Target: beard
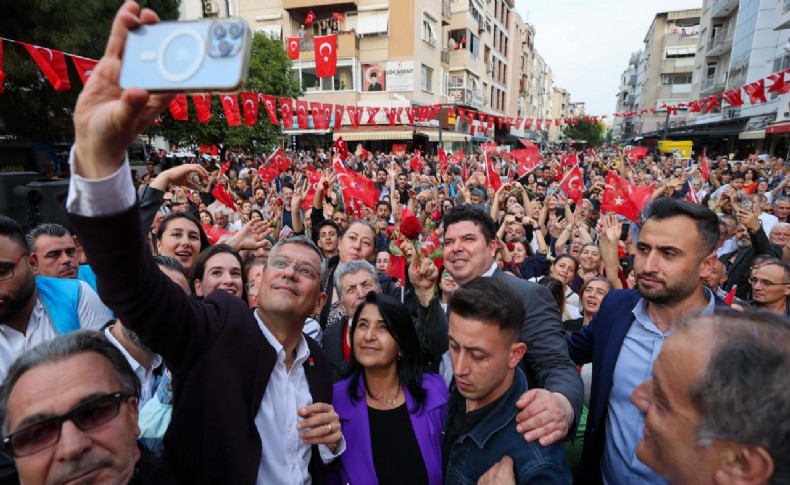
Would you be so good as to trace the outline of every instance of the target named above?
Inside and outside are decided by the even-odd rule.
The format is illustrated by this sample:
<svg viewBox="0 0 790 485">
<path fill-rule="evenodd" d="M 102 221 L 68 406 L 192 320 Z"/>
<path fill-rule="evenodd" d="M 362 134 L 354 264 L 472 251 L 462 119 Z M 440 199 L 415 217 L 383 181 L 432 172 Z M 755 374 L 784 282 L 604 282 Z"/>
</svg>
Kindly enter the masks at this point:
<svg viewBox="0 0 790 485">
<path fill-rule="evenodd" d="M 661 305 L 666 305 L 676 303 L 684 300 L 693 294 L 697 289 L 699 281 L 698 277 L 693 278 L 689 277 L 669 284 L 664 280 L 651 275 L 651 279 L 659 283 L 656 288 L 645 288 L 640 284 L 643 273 L 637 274 L 637 288 L 641 296 L 647 301 Z"/>
<path fill-rule="evenodd" d="M 27 305 L 34 294 L 36 288 L 34 275 L 29 271 L 22 285 L 12 294 L 6 295 L 1 295 L 4 301 L 3 308 L 0 308 L 0 322 L 7 322 L 17 316 Z"/>
</svg>

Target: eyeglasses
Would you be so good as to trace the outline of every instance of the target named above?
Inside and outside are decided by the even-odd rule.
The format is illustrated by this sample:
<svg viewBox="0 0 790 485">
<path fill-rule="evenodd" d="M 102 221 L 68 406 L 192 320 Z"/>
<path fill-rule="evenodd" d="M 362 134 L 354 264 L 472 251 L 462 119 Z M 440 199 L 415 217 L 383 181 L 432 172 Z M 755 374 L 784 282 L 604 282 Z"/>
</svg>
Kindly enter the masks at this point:
<svg viewBox="0 0 790 485">
<path fill-rule="evenodd" d="M 17 264 L 21 261 L 23 257 L 27 255 L 26 253 L 22 253 L 14 260 L 10 262 L 0 262 L 0 281 L 7 280 L 13 278 L 14 274 L 14 269 Z"/>
<path fill-rule="evenodd" d="M 133 395 L 121 392 L 108 394 L 100 395 L 81 404 L 61 416 L 53 416 L 25 426 L 3 438 L 2 442 L 3 448 L 17 458 L 31 455 L 39 452 L 56 444 L 60 439 L 63 423 L 70 420 L 80 431 L 88 431 L 108 423 L 120 413 L 120 404 L 129 400 Z"/>
<path fill-rule="evenodd" d="M 295 272 L 302 277 L 305 277 L 309 279 L 314 280 L 318 278 L 319 274 L 314 268 L 307 263 L 303 262 L 294 261 L 284 257 L 269 258 L 268 264 L 273 268 L 277 270 L 283 271 L 290 267 L 293 267 Z"/>
<path fill-rule="evenodd" d="M 782 285 L 786 285 L 790 284 L 790 282 L 773 282 L 769 280 L 761 279 L 754 277 L 749 277 L 749 281 L 752 286 L 754 286 L 759 283 L 760 286 L 768 288 L 769 287 Z"/>
</svg>

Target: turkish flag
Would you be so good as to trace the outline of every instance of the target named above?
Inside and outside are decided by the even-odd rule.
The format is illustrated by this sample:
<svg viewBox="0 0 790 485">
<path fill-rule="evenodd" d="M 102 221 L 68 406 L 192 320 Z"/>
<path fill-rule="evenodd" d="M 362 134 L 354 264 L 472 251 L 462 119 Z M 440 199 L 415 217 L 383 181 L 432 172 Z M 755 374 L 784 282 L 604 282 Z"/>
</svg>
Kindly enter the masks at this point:
<svg viewBox="0 0 790 485">
<path fill-rule="evenodd" d="M 300 37 L 287 37 L 287 51 L 289 59 L 293 60 L 297 60 L 300 55 Z"/>
<path fill-rule="evenodd" d="M 260 95 L 263 104 L 268 114 L 271 124 L 278 125 L 279 127 L 279 121 L 277 117 L 276 104 L 276 99 L 274 95 L 265 95 Z"/>
<path fill-rule="evenodd" d="M 744 102 L 742 98 L 741 88 L 737 88 L 723 93 L 722 95 L 724 100 L 732 106 L 737 107 L 743 106 Z"/>
<path fill-rule="evenodd" d="M 524 130 L 530 130 L 533 122 L 533 119 L 531 118 L 527 118 L 524 123 Z"/>
<path fill-rule="evenodd" d="M 709 182 L 710 179 L 708 162 L 706 152 L 706 146 L 702 153 L 700 165 L 700 171 L 703 178 L 705 182 Z"/>
<path fill-rule="evenodd" d="M 572 167 L 580 162 L 579 161 L 577 155 L 573 154 L 568 154 L 562 153 L 561 158 L 560 167 L 563 172 L 565 168 Z"/>
<path fill-rule="evenodd" d="M 338 130 L 341 126 L 343 117 L 344 110 L 344 106 L 342 105 L 335 105 L 334 108 L 334 124 L 333 128 Z"/>
<path fill-rule="evenodd" d="M 765 91 L 765 81 L 766 80 L 762 79 L 758 81 L 750 84 L 743 87 L 744 91 L 746 92 L 750 99 L 751 104 L 763 103 L 767 102 Z"/>
<path fill-rule="evenodd" d="M 291 167 L 291 162 L 280 147 L 271 155 L 269 159 L 269 163 L 279 174 L 287 170 Z"/>
<path fill-rule="evenodd" d="M 406 287 L 406 260 L 405 256 L 399 256 L 395 254 L 390 254 L 388 265 L 385 273 L 398 281 L 402 287 Z"/>
<path fill-rule="evenodd" d="M 410 165 L 413 171 L 418 173 L 418 174 L 422 172 L 424 165 L 422 162 L 421 158 L 421 154 L 418 150 L 415 155 L 415 156 L 410 159 Z"/>
<path fill-rule="evenodd" d="M 207 124 L 211 116 L 211 94 L 207 93 L 203 93 L 199 94 L 194 94 L 192 97 L 199 123 Z"/>
<path fill-rule="evenodd" d="M 413 106 L 411 107 L 406 108 L 407 117 L 409 121 L 409 124 L 414 124 L 417 111 L 416 107 Z"/>
<path fill-rule="evenodd" d="M 283 123 L 285 129 L 291 129 L 293 126 L 293 99 L 289 98 L 280 98 L 280 107 L 281 115 Z"/>
<path fill-rule="evenodd" d="M 582 201 L 583 193 L 585 187 L 583 181 L 583 175 L 581 170 L 577 163 L 571 170 L 566 173 L 557 189 L 560 190 L 567 194 L 568 198 L 578 204 Z"/>
<path fill-rule="evenodd" d="M 81 57 L 73 56 L 72 54 L 71 58 L 74 65 L 83 84 L 85 84 L 92 73 L 98 61 L 91 59 Z"/>
<path fill-rule="evenodd" d="M 346 160 L 348 157 L 348 148 L 346 143 L 341 136 L 334 142 L 333 147 L 336 153 L 340 156 L 341 160 Z"/>
<path fill-rule="evenodd" d="M 455 165 L 461 164 L 465 160 L 466 156 L 466 154 L 460 149 L 454 153 L 450 160 Z"/>
<path fill-rule="evenodd" d="M 186 121 L 188 118 L 188 108 L 186 96 L 185 94 L 180 94 L 175 96 L 169 105 L 169 109 L 172 116 L 174 120 L 182 121 Z"/>
<path fill-rule="evenodd" d="M 484 151 L 484 155 L 486 162 L 486 170 L 487 184 L 491 187 L 496 191 L 500 189 L 502 185 L 501 179 L 499 175 L 495 169 L 492 161 L 488 155 L 488 153 Z"/>
<path fill-rule="evenodd" d="M 767 78 L 773 82 L 772 86 L 768 90 L 768 92 L 773 93 L 780 95 L 790 92 L 790 85 L 784 79 L 784 71 L 772 75 Z"/>
<path fill-rule="evenodd" d="M 306 26 L 310 26 L 316 18 L 312 10 L 310 11 L 309 11 L 305 19 L 304 23 Z"/>
<path fill-rule="evenodd" d="M 516 129 L 517 130 L 521 129 L 521 127 L 524 122 L 524 118 L 522 117 L 517 117 L 515 120 L 515 125 L 514 125 Z"/>
<path fill-rule="evenodd" d="M 481 145 L 481 148 L 483 152 L 487 154 L 490 153 L 496 152 L 498 148 L 495 142 L 486 142 Z"/>
<path fill-rule="evenodd" d="M 235 94 L 225 94 L 221 95 L 221 100 L 224 112 L 229 126 L 241 126 L 241 117 L 239 109 L 237 95 Z"/>
<path fill-rule="evenodd" d="M 727 306 L 732 306 L 733 301 L 734 301 L 737 289 L 737 285 L 734 285 L 731 289 L 727 294 L 723 300 L 725 304 L 729 305 Z"/>
<path fill-rule="evenodd" d="M 603 194 L 601 206 L 601 212 L 611 211 L 619 214 L 634 222 L 637 222 L 642 211 L 651 198 L 654 186 L 641 187 L 637 186 L 625 178 L 619 176 L 614 173 L 610 173 L 606 179 L 606 188 Z"/>
<path fill-rule="evenodd" d="M 258 103 L 259 95 L 258 93 L 242 91 L 242 99 L 245 122 L 246 126 L 253 126 L 257 122 L 258 112 Z"/>
<path fill-rule="evenodd" d="M 336 46 L 337 44 L 337 34 L 323 36 L 317 36 L 313 38 L 315 55 L 315 63 L 316 77 L 322 78 L 334 76 L 336 72 L 337 58 Z"/>
<path fill-rule="evenodd" d="M 216 184 L 211 193 L 212 193 L 216 200 L 220 202 L 224 205 L 236 211 L 238 210 L 231 196 L 221 184 Z"/>
<path fill-rule="evenodd" d="M 625 152 L 626 157 L 627 157 L 629 162 L 634 163 L 642 159 L 647 155 L 648 151 L 648 147 L 635 147 L 630 150 Z"/>
<path fill-rule="evenodd" d="M 394 108 L 383 108 L 386 115 L 387 115 L 389 122 L 389 126 L 394 126 L 396 123 L 396 119 L 398 112 L 399 111 Z"/>
<path fill-rule="evenodd" d="M 210 244 L 216 244 L 223 236 L 228 235 L 232 233 L 218 227 L 214 225 L 201 223 L 201 226 L 206 234 L 209 240 Z"/>
<path fill-rule="evenodd" d="M 352 125 L 355 129 L 359 127 L 362 112 L 362 108 L 358 108 L 355 106 L 347 106 L 346 109 L 349 115 Z"/>
<path fill-rule="evenodd" d="M 377 125 L 375 118 L 380 108 L 378 107 L 373 107 L 369 106 L 368 108 L 367 106 L 368 118 L 368 124 L 370 124 L 374 126 L 378 126 Z"/>
<path fill-rule="evenodd" d="M 514 151 L 510 153 L 510 156 L 516 160 L 518 177 L 522 177 L 533 170 L 540 165 L 541 160 L 540 155 L 539 148 L 532 144 L 532 147 Z"/>
<path fill-rule="evenodd" d="M 542 131 L 542 127 L 543 119 L 537 119 L 536 122 L 537 131 Z"/>
<path fill-rule="evenodd" d="M 322 177 L 322 172 L 312 167 L 308 166 L 304 168 L 307 174 L 308 190 L 301 205 L 302 209 L 305 211 L 312 207 L 315 196 L 317 185 Z"/>
<path fill-rule="evenodd" d="M 332 17 L 334 20 L 338 20 L 340 22 L 344 22 L 344 17 L 342 13 L 334 12 L 332 13 Z"/>
<path fill-rule="evenodd" d="M 329 126 L 331 119 L 334 105 L 331 103 L 323 103 L 321 106 L 321 111 L 323 118 L 323 124 L 321 129 L 325 130 L 329 129 Z"/>
<path fill-rule="evenodd" d="M 275 180 L 278 177 L 279 173 L 276 168 L 268 165 L 260 167 L 257 172 L 260 178 L 263 183 L 268 184 Z"/>
<path fill-rule="evenodd" d="M 314 129 L 318 130 L 322 130 L 324 121 L 321 103 L 315 102 L 309 102 L 310 109 L 310 113 L 312 114 L 313 121 L 313 125 Z"/>
<path fill-rule="evenodd" d="M 2 38 L 0 38 L 0 93 L 4 93 L 4 85 L 3 85 L 5 77 L 5 73 L 3 70 L 2 59 L 3 49 Z"/>
<path fill-rule="evenodd" d="M 63 52 L 29 44 L 20 42 L 28 52 L 45 75 L 48 80 L 56 91 L 63 91 L 71 89 L 65 58 Z"/>
<path fill-rule="evenodd" d="M 226 162 L 220 166 L 220 174 L 225 175 L 230 169 L 231 165 L 230 162 Z"/>
<path fill-rule="evenodd" d="M 337 176 L 338 181 L 341 187 L 344 203 L 348 206 L 353 206 L 353 202 L 356 201 L 374 210 L 378 200 L 378 191 L 376 190 L 374 181 L 352 170 L 347 169 L 340 163 L 336 159 L 334 166 Z"/>
<path fill-rule="evenodd" d="M 309 127 L 308 105 L 307 101 L 303 100 L 296 100 L 296 112 L 298 127 L 302 129 L 308 129 Z"/>
<path fill-rule="evenodd" d="M 444 150 L 440 147 L 437 150 L 440 167 L 441 169 L 445 169 L 447 167 L 448 163 L 448 158 Z"/>
</svg>

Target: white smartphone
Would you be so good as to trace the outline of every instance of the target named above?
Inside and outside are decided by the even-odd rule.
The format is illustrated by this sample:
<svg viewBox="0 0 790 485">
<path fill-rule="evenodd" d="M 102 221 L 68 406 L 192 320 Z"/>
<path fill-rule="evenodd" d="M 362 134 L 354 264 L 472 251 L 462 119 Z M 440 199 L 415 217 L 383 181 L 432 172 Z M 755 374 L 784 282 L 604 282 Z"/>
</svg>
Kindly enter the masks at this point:
<svg viewBox="0 0 790 485">
<path fill-rule="evenodd" d="M 178 22 L 164 22 L 148 25 L 143 25 L 129 33 L 123 57 L 119 84 L 123 88 L 137 87 L 153 92 L 171 92 L 238 91 L 246 81 L 249 64 L 251 45 L 251 35 L 249 26 L 245 20 L 240 18 L 229 18 Z"/>
</svg>

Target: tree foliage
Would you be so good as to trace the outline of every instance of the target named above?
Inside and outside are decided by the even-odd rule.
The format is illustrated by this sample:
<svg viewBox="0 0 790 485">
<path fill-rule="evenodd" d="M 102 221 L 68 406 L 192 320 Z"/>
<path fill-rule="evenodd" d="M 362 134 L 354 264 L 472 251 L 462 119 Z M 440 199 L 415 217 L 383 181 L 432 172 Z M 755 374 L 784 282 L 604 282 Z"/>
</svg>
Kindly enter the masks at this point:
<svg viewBox="0 0 790 485">
<path fill-rule="evenodd" d="M 229 148 L 242 147 L 253 152 L 269 148 L 275 144 L 281 128 L 270 123 L 265 107 L 261 104 L 259 108 L 258 119 L 255 125 L 230 127 L 227 123 L 219 96 L 212 96 L 211 118 L 207 124 L 198 123 L 194 103 L 189 99 L 189 121 L 174 121 L 168 110 L 163 113 L 161 122 L 147 130 L 147 134 L 162 136 L 172 144 L 181 146 L 214 145 L 223 148 L 223 152 Z M 243 90 L 278 96 L 295 98 L 302 94 L 300 83 L 292 74 L 292 64 L 286 53 L 282 41 L 273 39 L 264 33 L 255 33 L 253 40 L 248 78 Z"/>
<path fill-rule="evenodd" d="M 43 142 L 70 142 L 73 138 L 72 112 L 82 84 L 72 62 L 67 58 L 71 91 L 55 91 L 27 52 L 21 45 L 3 42 L 3 68 L 6 73 L 5 93 L 0 94 L 0 120 L 4 126 L 1 131 L 24 140 Z M 53 0 L 28 0 L 24 1 L 0 0 L 0 36 L 98 60 L 103 52 L 113 19 L 120 5 L 117 0 L 82 0 L 70 2 L 61 2 Z M 156 11 L 162 19 L 177 19 L 179 0 L 140 0 L 140 4 Z"/>
<path fill-rule="evenodd" d="M 563 134 L 567 140 L 582 141 L 586 141 L 589 147 L 594 147 L 601 145 L 604 141 L 604 136 L 605 126 L 603 122 L 586 121 L 580 118 L 577 125 L 567 125 L 564 129 Z"/>
</svg>

